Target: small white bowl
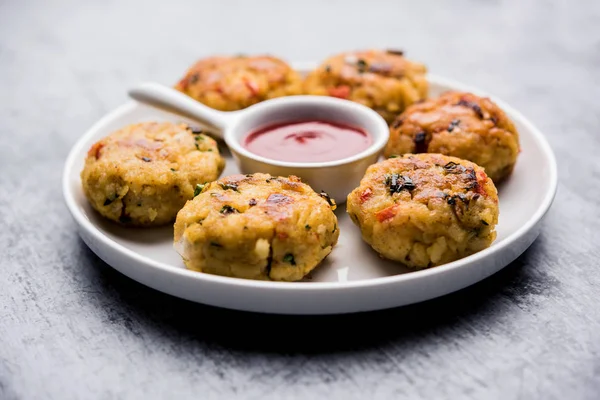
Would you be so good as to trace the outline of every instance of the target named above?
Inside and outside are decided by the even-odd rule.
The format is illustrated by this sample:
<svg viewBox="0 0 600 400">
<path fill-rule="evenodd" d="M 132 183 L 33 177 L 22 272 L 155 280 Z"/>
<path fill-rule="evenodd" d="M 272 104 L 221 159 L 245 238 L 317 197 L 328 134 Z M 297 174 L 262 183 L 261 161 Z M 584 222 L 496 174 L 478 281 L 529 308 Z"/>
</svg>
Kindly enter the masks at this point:
<svg viewBox="0 0 600 400">
<path fill-rule="evenodd" d="M 154 83 L 145 83 L 128 91 L 131 97 L 141 102 L 197 120 L 203 124 L 217 128 L 216 135 L 220 134 L 230 150 L 240 171 L 245 174 L 260 172 L 278 176 L 296 175 L 318 192 L 324 191 L 339 204 L 344 203 L 348 194 L 358 185 L 367 168 L 377 161 L 389 138 L 389 129 L 386 122 L 378 113 L 367 107 L 351 101 L 325 96 L 315 96 L 303 95 L 282 97 L 264 101 L 239 111 L 231 112 L 223 112 L 212 109 L 171 88 Z M 355 155 L 338 160 L 325 162 L 289 162 L 270 159 L 258 155 L 246 149 L 242 144 L 247 135 L 252 131 L 272 125 L 303 120 L 317 120 L 343 124 L 362 129 L 371 135 L 372 142 L 367 149 Z"/>
</svg>

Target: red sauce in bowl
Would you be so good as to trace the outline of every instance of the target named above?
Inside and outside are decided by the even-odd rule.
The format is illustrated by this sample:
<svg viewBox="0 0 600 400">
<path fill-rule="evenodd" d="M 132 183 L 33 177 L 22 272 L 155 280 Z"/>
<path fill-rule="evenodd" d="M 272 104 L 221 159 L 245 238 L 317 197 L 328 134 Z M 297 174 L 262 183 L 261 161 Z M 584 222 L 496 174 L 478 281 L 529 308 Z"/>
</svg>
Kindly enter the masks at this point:
<svg viewBox="0 0 600 400">
<path fill-rule="evenodd" d="M 367 149 L 373 143 L 371 135 L 361 129 L 340 124 L 323 121 L 301 121 L 269 126 L 249 133 L 243 141 L 243 146 L 251 152 L 260 156 L 274 160 L 293 162 L 323 162 L 339 160 L 355 155 Z"/>
</svg>

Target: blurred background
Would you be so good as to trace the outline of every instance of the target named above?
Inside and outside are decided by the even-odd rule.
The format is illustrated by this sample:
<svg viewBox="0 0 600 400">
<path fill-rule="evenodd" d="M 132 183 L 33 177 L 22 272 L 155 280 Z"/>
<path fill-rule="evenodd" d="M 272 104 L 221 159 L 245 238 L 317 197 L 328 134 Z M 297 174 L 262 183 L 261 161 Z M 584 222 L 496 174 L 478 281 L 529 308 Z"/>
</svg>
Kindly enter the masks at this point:
<svg viewBox="0 0 600 400">
<path fill-rule="evenodd" d="M 99 117 L 126 100 L 126 89 L 143 79 L 173 84 L 196 59 L 213 54 L 272 53 L 290 61 L 319 61 L 335 52 L 374 47 L 404 49 L 407 57 L 425 63 L 430 72 L 467 82 L 507 100 L 544 128 L 549 128 L 547 116 L 561 114 L 561 124 L 578 117 L 578 103 L 587 103 L 598 84 L 596 65 L 598 61 L 598 8 L 595 2 L 530 0 L 382 1 L 303 0 L 299 1 L 196 1 L 192 0 L 148 1 L 127 0 L 98 2 L 70 0 L 36 1 L 5 1 L 0 2 L 1 83 L 6 99 L 1 105 L 9 110 L 27 103 L 32 110 L 38 107 L 51 108 L 54 121 L 42 121 L 56 128 L 58 134 L 71 142 L 75 131 L 82 131 Z M 556 99 L 552 102 L 541 102 L 550 96 Z M 562 129 L 553 122 L 551 129 Z"/>
</svg>

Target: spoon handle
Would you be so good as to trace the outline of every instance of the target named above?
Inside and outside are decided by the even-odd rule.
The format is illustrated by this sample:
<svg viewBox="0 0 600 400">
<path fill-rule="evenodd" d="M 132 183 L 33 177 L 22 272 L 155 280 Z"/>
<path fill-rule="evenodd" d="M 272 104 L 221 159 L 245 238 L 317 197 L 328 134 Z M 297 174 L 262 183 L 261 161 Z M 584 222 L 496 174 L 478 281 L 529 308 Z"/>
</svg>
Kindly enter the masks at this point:
<svg viewBox="0 0 600 400">
<path fill-rule="evenodd" d="M 194 119 L 201 123 L 217 130 L 214 134 L 222 139 L 222 132 L 233 118 L 233 113 L 227 113 L 210 108 L 186 95 L 172 88 L 157 83 L 150 82 L 143 83 L 129 90 L 128 93 L 130 97 L 142 103 L 188 118 Z"/>
</svg>

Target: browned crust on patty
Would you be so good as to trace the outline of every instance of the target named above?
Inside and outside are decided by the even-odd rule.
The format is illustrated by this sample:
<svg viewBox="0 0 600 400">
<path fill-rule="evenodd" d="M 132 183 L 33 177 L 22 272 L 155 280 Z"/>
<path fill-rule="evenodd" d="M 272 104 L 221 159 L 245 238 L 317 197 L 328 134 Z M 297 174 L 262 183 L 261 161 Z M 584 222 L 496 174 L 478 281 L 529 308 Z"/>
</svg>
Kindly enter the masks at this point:
<svg viewBox="0 0 600 400">
<path fill-rule="evenodd" d="M 269 55 L 258 55 L 256 56 L 215 56 L 202 59 L 189 68 L 184 77 L 175 85 L 176 89 L 210 107 L 224 111 L 240 110 L 262 101 L 277 97 L 300 94 L 301 90 L 301 76 L 284 61 Z"/>
<path fill-rule="evenodd" d="M 364 239 L 383 257 L 403 263 L 411 268 L 424 268 L 446 263 L 476 252 L 490 245 L 496 236 L 494 229 L 498 221 L 498 202 L 497 191 L 492 181 L 479 166 L 471 162 L 439 154 L 408 154 L 402 157 L 391 158 L 369 167 L 359 186 L 348 196 L 347 209 L 354 223 L 360 227 Z"/>
<path fill-rule="evenodd" d="M 358 102 L 374 109 L 389 123 L 409 105 L 426 98 L 428 91 L 428 84 L 425 76 L 427 69 L 423 64 L 409 60 L 403 56 L 401 52 L 390 50 L 370 49 L 337 54 L 327 59 L 315 70 L 310 73 L 304 82 L 304 90 L 306 94 L 334 96 Z"/>
<path fill-rule="evenodd" d="M 175 244 L 187 267 L 193 270 L 221 275 L 252 279 L 292 281 L 300 280 L 320 263 L 331 251 L 338 239 L 337 219 L 327 198 L 317 193 L 295 176 L 277 178 L 267 174 L 257 174 L 228 176 L 204 186 L 199 194 L 179 212 L 175 226 Z"/>
<path fill-rule="evenodd" d="M 195 184 L 217 179 L 226 164 L 219 152 L 216 142 L 211 138 L 191 128 L 187 125 L 168 122 L 144 122 L 126 126 L 95 142 L 89 149 L 81 175 L 84 192 L 91 205 L 104 217 L 126 226 L 158 226 L 173 222 L 178 211 L 193 196 Z"/>
<path fill-rule="evenodd" d="M 495 183 L 499 183 L 511 174 L 520 151 L 519 136 L 514 124 L 498 106 L 488 98 L 483 98 L 470 93 L 451 91 L 433 99 L 411 106 L 392 123 L 390 129 L 390 138 L 384 152 L 386 157 L 408 153 L 440 153 L 472 161 L 481 166 Z"/>
</svg>

